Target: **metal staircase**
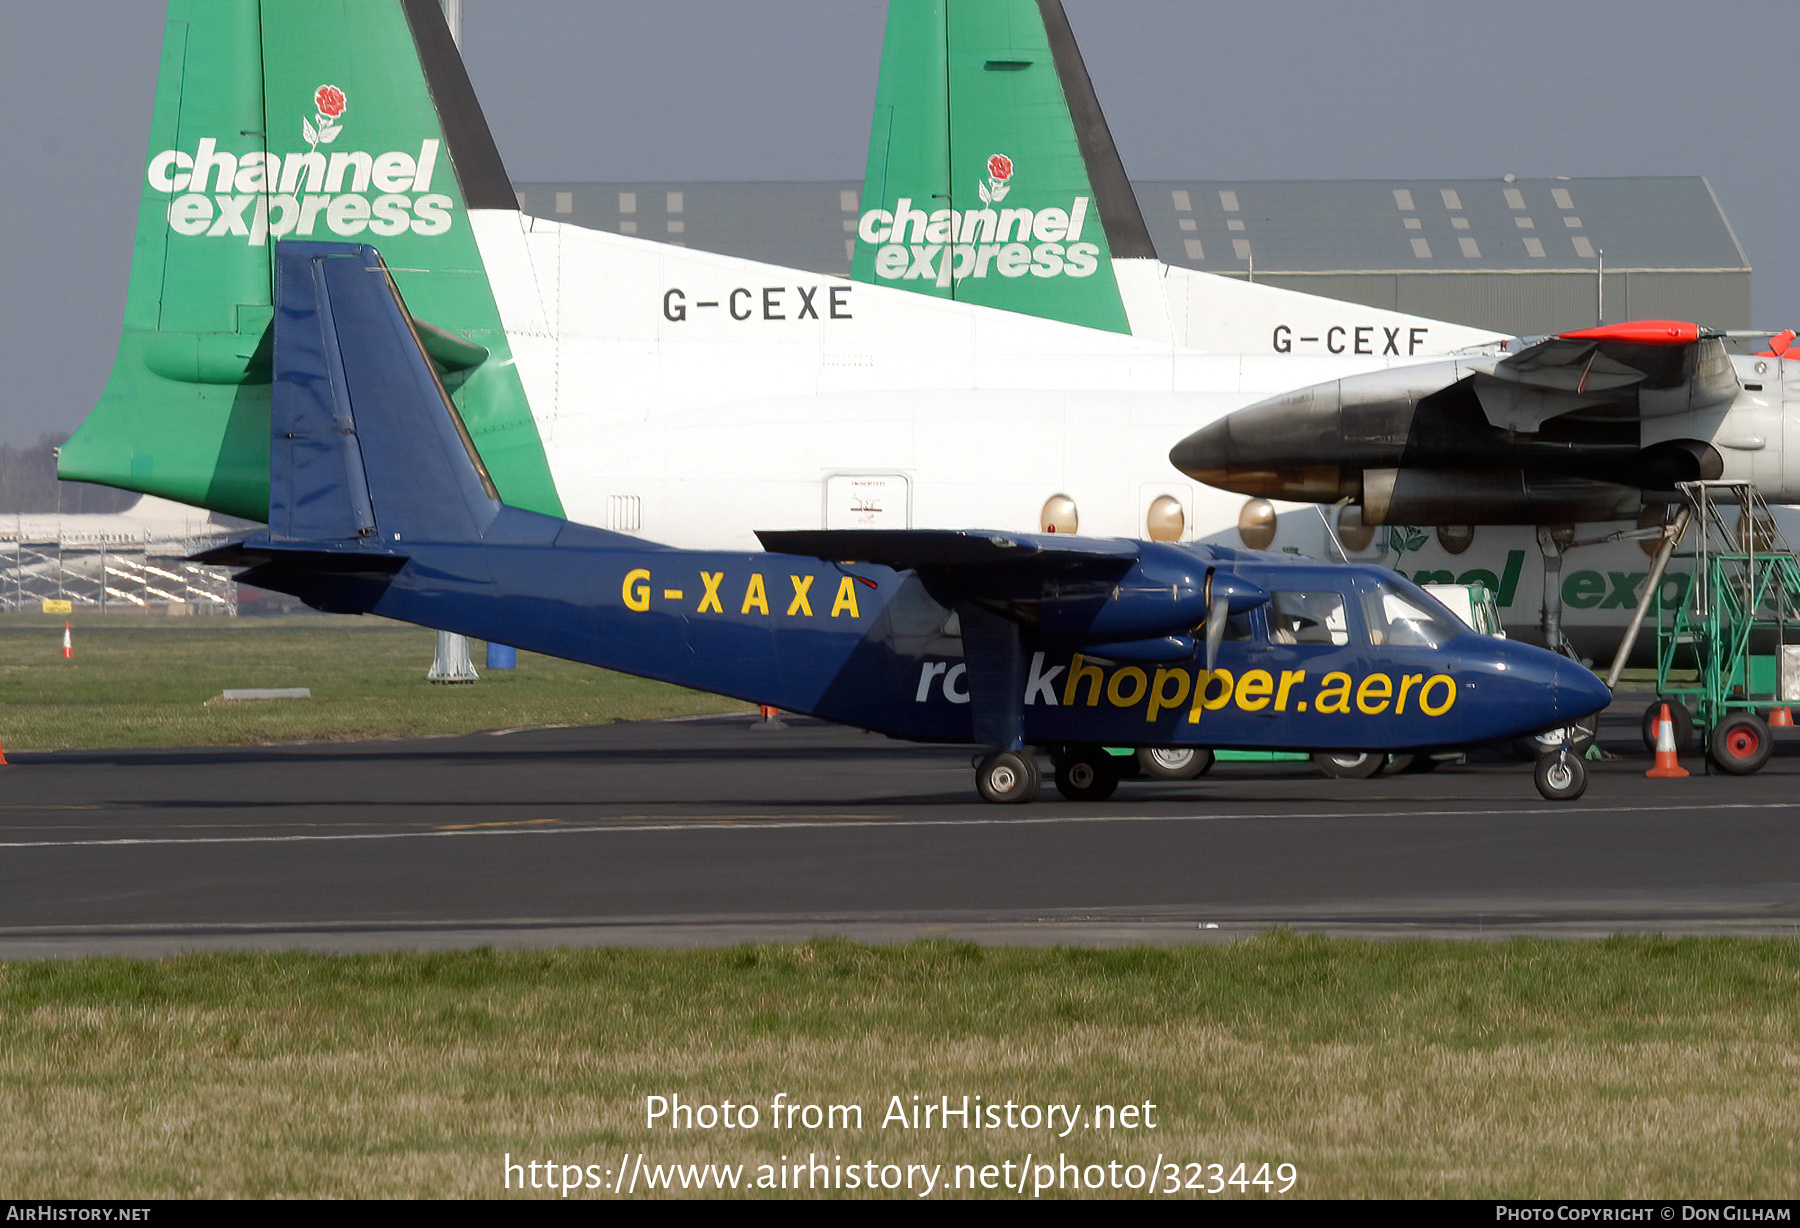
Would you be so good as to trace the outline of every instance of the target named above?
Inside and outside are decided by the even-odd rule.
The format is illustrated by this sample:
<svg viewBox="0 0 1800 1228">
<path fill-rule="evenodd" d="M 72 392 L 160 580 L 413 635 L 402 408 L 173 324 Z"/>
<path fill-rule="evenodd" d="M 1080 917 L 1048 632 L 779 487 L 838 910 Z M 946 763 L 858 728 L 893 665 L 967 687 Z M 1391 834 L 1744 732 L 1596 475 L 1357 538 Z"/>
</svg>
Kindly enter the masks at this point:
<svg viewBox="0 0 1800 1228">
<path fill-rule="evenodd" d="M 1750 714 L 1752 735 L 1759 733 L 1766 759 L 1767 730 L 1757 712 L 1800 701 L 1800 561 L 1752 484 L 1743 481 L 1705 481 L 1680 484 L 1678 489 L 1691 508 L 1692 571 L 1676 601 L 1664 603 L 1667 586 L 1683 584 L 1681 575 L 1670 575 L 1654 598 L 1657 618 L 1657 689 L 1662 698 L 1688 702 L 1703 740 L 1721 766 L 1734 771 L 1733 763 L 1721 758 L 1713 735 L 1723 724 L 1743 725 L 1733 714 Z"/>
</svg>

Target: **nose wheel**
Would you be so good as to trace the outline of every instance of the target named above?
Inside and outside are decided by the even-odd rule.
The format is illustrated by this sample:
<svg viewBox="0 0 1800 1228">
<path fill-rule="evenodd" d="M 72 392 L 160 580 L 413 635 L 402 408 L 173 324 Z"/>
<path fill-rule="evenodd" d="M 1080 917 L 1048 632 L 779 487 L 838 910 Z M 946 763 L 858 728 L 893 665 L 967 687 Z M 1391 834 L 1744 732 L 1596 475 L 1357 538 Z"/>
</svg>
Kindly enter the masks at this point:
<svg viewBox="0 0 1800 1228">
<path fill-rule="evenodd" d="M 1540 757 L 1534 773 L 1534 783 L 1544 799 L 1556 801 L 1575 800 L 1585 792 L 1587 772 L 1581 757 L 1565 744 L 1562 748 Z"/>
</svg>

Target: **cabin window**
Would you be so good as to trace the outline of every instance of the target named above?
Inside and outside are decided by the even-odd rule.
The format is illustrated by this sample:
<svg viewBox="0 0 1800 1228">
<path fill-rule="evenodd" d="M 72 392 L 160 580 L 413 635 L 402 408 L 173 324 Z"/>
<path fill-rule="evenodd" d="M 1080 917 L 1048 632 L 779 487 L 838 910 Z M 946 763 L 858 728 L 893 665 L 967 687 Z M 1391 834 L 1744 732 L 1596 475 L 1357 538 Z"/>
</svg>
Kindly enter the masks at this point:
<svg viewBox="0 0 1800 1228">
<path fill-rule="evenodd" d="M 1418 647 L 1437 648 L 1466 628 L 1458 620 L 1428 606 L 1437 604 L 1420 594 L 1417 598 L 1384 583 L 1371 586 L 1362 593 L 1363 611 L 1373 646 Z"/>
<path fill-rule="evenodd" d="M 1306 644 L 1346 645 L 1349 639 L 1343 594 L 1333 591 L 1313 592 L 1277 592 L 1272 595 L 1269 613 L 1271 643 L 1287 645 Z"/>
</svg>

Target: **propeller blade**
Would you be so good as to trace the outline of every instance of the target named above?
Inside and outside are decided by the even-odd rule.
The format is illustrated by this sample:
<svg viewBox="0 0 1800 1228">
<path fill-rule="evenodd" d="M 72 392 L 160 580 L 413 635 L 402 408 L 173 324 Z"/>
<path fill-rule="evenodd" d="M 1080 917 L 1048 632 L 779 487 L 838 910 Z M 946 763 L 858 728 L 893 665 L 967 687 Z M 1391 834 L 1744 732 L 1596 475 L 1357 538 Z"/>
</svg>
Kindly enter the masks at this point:
<svg viewBox="0 0 1800 1228">
<path fill-rule="evenodd" d="M 1206 622 L 1205 645 L 1205 655 L 1206 669 L 1210 673 L 1214 668 L 1219 647 L 1222 641 L 1229 613 L 1229 601 L 1225 596 L 1214 598 L 1209 608 Z"/>
</svg>

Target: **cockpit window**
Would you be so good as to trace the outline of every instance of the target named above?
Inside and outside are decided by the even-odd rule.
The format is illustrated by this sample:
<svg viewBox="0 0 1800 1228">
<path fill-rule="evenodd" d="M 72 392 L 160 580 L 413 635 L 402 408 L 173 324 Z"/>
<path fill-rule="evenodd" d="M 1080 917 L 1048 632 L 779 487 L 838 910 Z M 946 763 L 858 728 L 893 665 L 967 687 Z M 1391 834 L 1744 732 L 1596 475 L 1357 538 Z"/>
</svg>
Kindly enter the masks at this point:
<svg viewBox="0 0 1800 1228">
<path fill-rule="evenodd" d="M 1333 591 L 1311 592 L 1273 592 L 1268 614 L 1271 642 L 1277 644 L 1325 644 L 1341 646 L 1349 642 L 1343 594 Z"/>
<path fill-rule="evenodd" d="M 1423 595 L 1406 594 L 1388 583 L 1376 582 L 1364 589 L 1361 595 L 1364 615 L 1369 628 L 1371 643 L 1376 646 L 1405 646 L 1437 648 L 1466 629 L 1460 621 L 1440 610 L 1429 608 L 1433 603 Z"/>
</svg>

